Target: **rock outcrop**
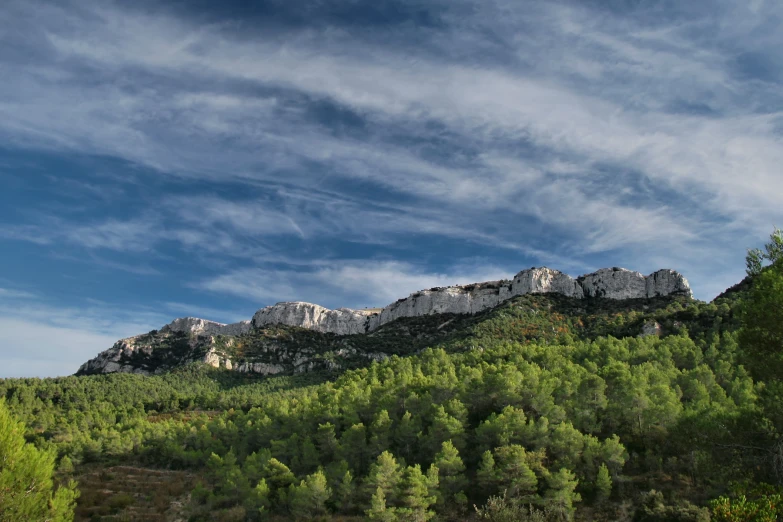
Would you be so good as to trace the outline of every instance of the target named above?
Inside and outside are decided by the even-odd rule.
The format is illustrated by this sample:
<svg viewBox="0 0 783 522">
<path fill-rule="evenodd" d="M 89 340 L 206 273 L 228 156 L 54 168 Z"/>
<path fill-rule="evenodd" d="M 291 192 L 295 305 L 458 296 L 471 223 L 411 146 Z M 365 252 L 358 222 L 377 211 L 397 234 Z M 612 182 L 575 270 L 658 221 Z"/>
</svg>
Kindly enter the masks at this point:
<svg viewBox="0 0 783 522">
<path fill-rule="evenodd" d="M 396 319 L 436 314 L 473 314 L 492 308 L 513 297 L 534 293 L 554 293 L 578 299 L 593 298 L 634 299 L 673 295 L 692 296 L 688 281 L 675 270 L 660 270 L 647 276 L 621 268 L 602 269 L 575 279 L 557 270 L 536 267 L 519 272 L 513 279 L 446 287 L 439 287 L 418 291 L 379 310 L 328 309 L 318 305 L 304 302 L 283 302 L 258 310 L 250 321 L 226 324 L 190 317 L 177 319 L 159 330 L 162 336 L 185 334 L 200 340 L 196 343 L 209 351 L 199 359 L 208 364 L 244 372 L 271 374 L 284 372 L 281 365 L 256 362 L 235 364 L 229 359 L 214 350 L 215 336 L 239 336 L 252 330 L 274 325 L 294 326 L 337 335 L 367 334 Z M 149 373 L 128 362 L 135 356 L 150 355 L 151 346 L 140 340 L 144 335 L 118 341 L 113 347 L 86 363 L 79 370 L 79 374 L 121 372 Z M 293 361 L 294 368 L 306 368 L 309 361 Z"/>
<path fill-rule="evenodd" d="M 640 337 L 655 336 L 660 337 L 663 331 L 662 326 L 656 321 L 649 321 L 642 325 L 642 332 L 636 337 Z"/>
<path fill-rule="evenodd" d="M 301 327 L 327 333 L 336 333 L 342 335 L 365 333 L 367 329 L 367 320 L 372 313 L 344 308 L 333 310 L 314 304 L 302 302 L 284 302 L 261 309 L 253 316 L 252 325 L 257 328 L 269 325 L 278 324 Z"/>
<path fill-rule="evenodd" d="M 135 342 L 142 336 L 138 336 L 118 341 L 109 349 L 102 352 L 96 357 L 81 365 L 77 373 L 80 374 L 124 372 L 131 373 L 149 374 L 150 373 L 127 362 L 137 351 L 150 355 L 151 347 Z"/>
<path fill-rule="evenodd" d="M 227 335 L 234 336 L 246 333 L 252 329 L 251 321 L 243 321 L 231 324 L 226 324 L 190 317 L 176 319 L 162 328 L 161 331 L 182 332 L 197 334 L 220 335 Z"/>
</svg>

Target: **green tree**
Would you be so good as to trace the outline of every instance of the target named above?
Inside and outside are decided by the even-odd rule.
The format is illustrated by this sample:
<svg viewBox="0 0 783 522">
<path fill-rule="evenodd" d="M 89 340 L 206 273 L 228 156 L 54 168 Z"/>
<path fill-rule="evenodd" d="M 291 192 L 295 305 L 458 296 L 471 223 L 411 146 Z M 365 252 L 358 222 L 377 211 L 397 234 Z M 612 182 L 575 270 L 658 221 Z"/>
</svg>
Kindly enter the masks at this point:
<svg viewBox="0 0 783 522">
<path fill-rule="evenodd" d="M 545 501 L 547 505 L 557 516 L 557 520 L 571 520 L 574 510 L 573 503 L 581 501 L 581 497 L 579 493 L 575 492 L 578 482 L 574 473 L 565 468 L 561 468 L 558 472 L 548 474 L 547 479 L 548 488 L 545 493 Z"/>
<path fill-rule="evenodd" d="M 783 321 L 779 318 L 783 317 L 783 259 L 777 259 L 774 263 L 760 272 L 754 277 L 752 287 L 742 309 L 743 326 L 738 340 L 744 352 L 744 362 L 756 378 L 763 380 L 783 380 Z"/>
<path fill-rule="evenodd" d="M 763 496 L 755 500 L 748 500 L 743 494 L 734 499 L 724 496 L 710 502 L 712 510 L 712 520 L 716 522 L 773 522 L 778 520 L 778 508 L 783 500 L 780 495 Z"/>
<path fill-rule="evenodd" d="M 738 339 L 741 350 L 740 361 L 748 368 L 755 379 L 765 381 L 765 385 L 760 394 L 760 401 L 765 417 L 774 425 L 776 433 L 771 436 L 767 444 L 770 455 L 769 461 L 772 465 L 779 482 L 783 482 L 783 319 L 783 237 L 783 232 L 776 228 L 763 252 L 757 249 L 749 251 L 747 259 L 748 273 L 753 276 L 751 289 L 741 308 L 742 324 Z M 762 261 L 770 261 L 769 266 L 762 266 Z"/>
<path fill-rule="evenodd" d="M 341 452 L 343 459 L 347 461 L 353 470 L 362 473 L 366 471 L 369 458 L 369 449 L 367 445 L 367 436 L 364 424 L 360 423 L 353 425 L 343 433 L 340 441 Z"/>
<path fill-rule="evenodd" d="M 69 456 L 65 455 L 62 458 L 57 468 L 58 473 L 69 475 L 74 472 L 74 466 L 72 461 Z"/>
<path fill-rule="evenodd" d="M 289 504 L 291 512 L 296 518 L 311 519 L 314 517 L 327 514 L 326 503 L 332 495 L 332 490 L 328 486 L 325 474 L 319 470 L 303 479 L 298 486 L 290 486 L 289 500 Z"/>
<path fill-rule="evenodd" d="M 746 270 L 749 276 L 759 275 L 762 271 L 766 262 L 773 264 L 783 259 L 783 231 L 775 227 L 770 237 L 769 242 L 765 245 L 764 250 L 757 248 L 749 249 L 746 258 Z"/>
<path fill-rule="evenodd" d="M 407 466 L 403 476 L 401 491 L 401 500 L 402 506 L 397 510 L 399 518 L 412 522 L 425 522 L 429 520 L 434 516 L 434 512 L 429 509 L 436 501 L 436 497 L 430 494 L 432 488 L 427 476 L 422 473 L 420 465 Z"/>
<path fill-rule="evenodd" d="M 516 444 L 497 448 L 495 449 L 495 458 L 497 465 L 498 474 L 497 475 L 501 491 L 505 489 L 510 497 L 524 496 L 529 495 L 535 492 L 538 482 L 537 477 L 530 467 L 529 463 L 528 454 L 522 446 Z"/>
<path fill-rule="evenodd" d="M 370 427 L 370 440 L 368 444 L 369 454 L 374 457 L 387 450 L 390 446 L 392 423 L 387 410 L 382 410 L 376 414 L 373 422 Z"/>
<path fill-rule="evenodd" d="M 393 506 L 397 503 L 402 476 L 402 472 L 399 465 L 393 455 L 389 451 L 385 451 L 377 457 L 376 461 L 371 467 L 367 478 L 365 482 L 365 489 L 374 494 L 379 487 L 383 492 L 385 502 Z"/>
<path fill-rule="evenodd" d="M 450 440 L 442 443 L 441 450 L 436 456 L 433 464 L 437 467 L 438 471 L 440 496 L 439 503 L 442 506 L 452 506 L 462 509 L 467 505 L 467 498 L 464 491 L 468 484 L 468 481 L 465 475 L 465 465 L 460 457 L 459 453 Z"/>
<path fill-rule="evenodd" d="M 261 516 L 265 515 L 268 511 L 271 505 L 270 498 L 270 489 L 265 479 L 261 479 L 249 494 L 244 504 L 247 511 L 257 513 Z"/>
<path fill-rule="evenodd" d="M 56 487 L 53 478 L 55 463 L 55 451 L 40 450 L 31 444 L 24 442 L 24 425 L 13 417 L 7 407 L 4 399 L 0 399 L 0 521 L 16 522 L 21 521 L 49 521 L 64 522 L 73 520 L 75 503 L 78 493 L 74 482 Z"/>
<path fill-rule="evenodd" d="M 489 496 L 497 491 L 497 485 L 499 481 L 493 454 L 489 449 L 483 452 L 476 476 L 477 481 L 479 486 L 483 491 L 485 495 Z"/>
<path fill-rule="evenodd" d="M 335 487 L 332 503 L 336 503 L 336 509 L 342 513 L 350 513 L 354 509 L 356 489 L 353 481 L 353 477 L 350 470 L 346 470 L 342 477 Z"/>
<path fill-rule="evenodd" d="M 267 482 L 273 494 L 277 496 L 277 501 L 280 506 L 286 505 L 287 501 L 287 490 L 295 481 L 296 477 L 286 465 L 275 458 L 271 458 L 267 463 L 264 470 L 264 474 Z"/>
<path fill-rule="evenodd" d="M 370 508 L 365 512 L 370 520 L 381 522 L 395 522 L 397 519 L 395 509 L 387 506 L 384 491 L 381 487 L 377 487 L 375 493 L 372 495 Z"/>
<path fill-rule="evenodd" d="M 421 429 L 419 417 L 414 418 L 410 412 L 406 411 L 403 415 L 395 430 L 394 439 L 396 445 L 399 449 L 399 456 L 409 461 L 413 460 L 416 453 L 417 442 Z"/>
<path fill-rule="evenodd" d="M 596 495 L 596 501 L 601 502 L 606 501 L 610 497 L 612 489 L 612 482 L 607 465 L 602 463 L 599 468 L 595 483 Z"/>
<path fill-rule="evenodd" d="M 427 435 L 423 437 L 422 444 L 424 452 L 428 459 L 433 457 L 441 448 L 442 443 L 446 441 L 451 441 L 458 448 L 464 448 L 465 444 L 464 427 L 463 421 L 449 414 L 443 406 L 439 405 L 435 409 Z"/>
</svg>

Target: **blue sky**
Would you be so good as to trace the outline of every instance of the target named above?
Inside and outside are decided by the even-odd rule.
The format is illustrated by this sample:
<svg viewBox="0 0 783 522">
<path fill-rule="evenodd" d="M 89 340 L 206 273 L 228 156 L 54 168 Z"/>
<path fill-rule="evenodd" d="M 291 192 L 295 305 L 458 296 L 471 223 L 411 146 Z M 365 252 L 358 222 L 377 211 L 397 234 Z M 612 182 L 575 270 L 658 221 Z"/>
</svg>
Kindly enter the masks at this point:
<svg viewBox="0 0 783 522">
<path fill-rule="evenodd" d="M 256 309 L 283 300 L 305 300 L 331 307 L 381 306 L 420 288 L 508 277 L 529 266 L 548 266 L 576 275 L 612 265 L 649 273 L 660 268 L 678 269 L 689 279 L 698 298 L 708 300 L 743 277 L 745 248 L 759 246 L 783 217 L 783 4 L 777 1 L 506 1 L 502 0 L 257 2 L 144 2 L 4 0 L 0 18 L 0 376 L 63 376 L 119 338 L 148 331 L 186 314 L 226 322 L 248 319 Z"/>
</svg>

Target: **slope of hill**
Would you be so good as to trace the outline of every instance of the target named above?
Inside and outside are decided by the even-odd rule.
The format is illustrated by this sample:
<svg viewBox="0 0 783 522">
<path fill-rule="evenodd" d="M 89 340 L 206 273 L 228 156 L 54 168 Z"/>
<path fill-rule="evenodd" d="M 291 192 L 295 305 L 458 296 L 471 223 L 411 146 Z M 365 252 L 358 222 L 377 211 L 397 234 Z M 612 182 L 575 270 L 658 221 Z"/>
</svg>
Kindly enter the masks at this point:
<svg viewBox="0 0 783 522">
<path fill-rule="evenodd" d="M 520 501 L 548 513 L 547 520 L 705 520 L 704 502 L 722 493 L 731 480 L 769 477 L 765 453 L 739 449 L 737 433 L 763 447 L 764 426 L 756 416 L 758 387 L 736 361 L 737 307 L 746 292 L 742 287 L 710 303 L 695 301 L 687 294 L 627 299 L 569 297 L 558 293 L 524 294 L 475 314 L 434 314 L 400 318 L 365 334 L 340 335 L 287 325 L 268 326 L 233 335 L 155 331 L 142 340 L 154 348 L 122 363 L 157 375 L 135 375 L 123 372 L 56 379 L 11 379 L 0 381 L 0 394 L 30 427 L 29 439 L 55 447 L 73 463 L 86 491 L 78 510 L 79 517 L 111 520 L 154 512 L 160 519 L 221 520 L 307 520 L 325 516 L 359 520 L 368 512 L 388 520 L 465 520 L 476 516 L 475 503 L 491 521 L 493 508 L 522 519 Z M 176 477 L 155 471 L 161 469 L 185 469 L 197 484 L 187 498 L 180 487 L 162 485 L 152 498 L 138 488 L 137 476 Z M 102 468 L 116 476 L 108 494 L 91 491 Z M 280 374 L 272 377 L 235 369 L 258 365 L 279 366 Z M 211 350 L 222 360 L 217 368 L 200 362 Z M 115 473 L 119 466 L 133 466 L 134 478 Z"/>
</svg>

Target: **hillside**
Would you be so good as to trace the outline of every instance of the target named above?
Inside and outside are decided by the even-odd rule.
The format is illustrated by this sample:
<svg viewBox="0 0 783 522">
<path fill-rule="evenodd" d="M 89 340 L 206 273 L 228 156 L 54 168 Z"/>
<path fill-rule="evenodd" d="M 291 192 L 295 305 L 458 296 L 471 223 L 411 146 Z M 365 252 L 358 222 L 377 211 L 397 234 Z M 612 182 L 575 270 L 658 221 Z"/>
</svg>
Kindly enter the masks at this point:
<svg viewBox="0 0 783 522">
<path fill-rule="evenodd" d="M 343 335 L 284 325 L 255 328 L 235 336 L 159 331 L 135 339 L 152 347 L 121 362 L 152 376 L 124 372 L 53 379 L 9 379 L 0 381 L 0 393 L 30 427 L 29 439 L 54 447 L 76 467 L 63 466 L 62 477 L 75 476 L 86 489 L 77 511 L 78 520 L 134 519 L 134 513 L 163 520 L 300 520 L 340 516 L 361 521 L 367 512 L 388 520 L 463 520 L 481 515 L 472 506 L 480 506 L 485 520 L 517 509 L 514 520 L 523 520 L 518 499 L 548 513 L 547 520 L 706 520 L 705 502 L 725 492 L 730 480 L 770 478 L 764 452 L 738 450 L 736 433 L 751 434 L 759 447 L 767 436 L 755 416 L 759 388 L 737 362 L 737 307 L 748 291 L 742 286 L 707 304 L 680 294 L 630 299 L 572 297 L 554 293 L 520 295 L 476 314 L 434 314 L 400 318 L 367 333 Z M 276 377 L 234 370 L 251 365 L 279 368 Z M 211 352 L 222 359 L 217 368 L 193 361 Z M 155 477 L 156 493 L 139 485 L 144 476 Z M 106 493 L 96 494 L 93 486 L 101 475 L 107 481 Z"/>
</svg>

